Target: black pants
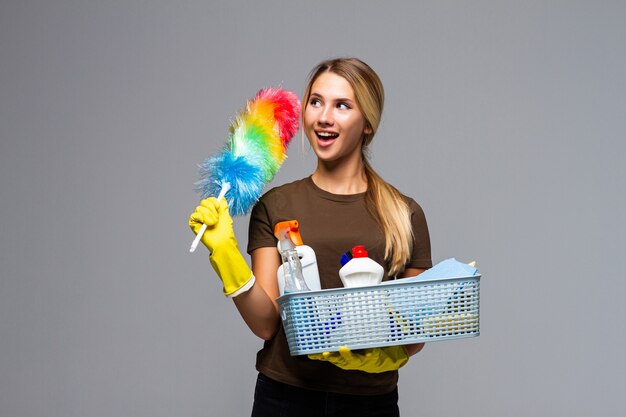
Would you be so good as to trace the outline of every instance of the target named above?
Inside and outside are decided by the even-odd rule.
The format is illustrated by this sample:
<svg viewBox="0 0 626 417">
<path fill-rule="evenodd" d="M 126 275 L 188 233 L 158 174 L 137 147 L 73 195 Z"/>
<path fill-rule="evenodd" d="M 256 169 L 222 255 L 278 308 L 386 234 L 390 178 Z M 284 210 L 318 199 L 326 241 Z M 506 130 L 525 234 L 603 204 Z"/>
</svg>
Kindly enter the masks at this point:
<svg viewBox="0 0 626 417">
<path fill-rule="evenodd" d="M 255 391 L 252 417 L 370 417 L 399 417 L 398 398 L 397 388 L 388 394 L 368 396 L 341 394 L 303 389 L 278 382 L 269 378 L 263 374 L 259 374 Z"/>
</svg>

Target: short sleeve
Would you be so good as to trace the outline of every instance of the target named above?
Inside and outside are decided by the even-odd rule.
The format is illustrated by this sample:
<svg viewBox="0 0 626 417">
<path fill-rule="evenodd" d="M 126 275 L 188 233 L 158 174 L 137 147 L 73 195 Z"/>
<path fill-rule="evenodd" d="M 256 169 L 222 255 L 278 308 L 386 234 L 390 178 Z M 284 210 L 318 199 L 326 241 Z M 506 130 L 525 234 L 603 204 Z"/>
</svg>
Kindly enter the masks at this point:
<svg viewBox="0 0 626 417">
<path fill-rule="evenodd" d="M 410 261 L 407 263 L 406 268 L 412 268 L 427 269 L 432 267 L 432 263 L 430 237 L 425 215 L 421 207 L 414 200 L 410 199 L 409 202 L 409 207 L 411 214 L 411 222 L 414 236 L 413 247 Z"/>
<path fill-rule="evenodd" d="M 247 253 L 249 254 L 256 249 L 263 247 L 276 247 L 277 241 L 273 233 L 272 221 L 264 201 L 262 199 L 254 205 L 251 213 L 248 231 L 248 238 Z"/>
</svg>

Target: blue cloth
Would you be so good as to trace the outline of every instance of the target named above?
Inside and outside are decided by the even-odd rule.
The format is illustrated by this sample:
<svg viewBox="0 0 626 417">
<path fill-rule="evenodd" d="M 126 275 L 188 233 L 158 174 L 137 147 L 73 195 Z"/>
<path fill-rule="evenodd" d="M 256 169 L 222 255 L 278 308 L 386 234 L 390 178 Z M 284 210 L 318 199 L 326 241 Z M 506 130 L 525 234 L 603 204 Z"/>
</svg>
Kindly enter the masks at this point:
<svg viewBox="0 0 626 417">
<path fill-rule="evenodd" d="M 409 278 L 408 279 L 419 281 L 437 278 L 451 278 L 473 276 L 477 274 L 477 268 L 465 263 L 460 262 L 453 258 L 451 258 L 443 261 L 415 277 Z"/>
</svg>

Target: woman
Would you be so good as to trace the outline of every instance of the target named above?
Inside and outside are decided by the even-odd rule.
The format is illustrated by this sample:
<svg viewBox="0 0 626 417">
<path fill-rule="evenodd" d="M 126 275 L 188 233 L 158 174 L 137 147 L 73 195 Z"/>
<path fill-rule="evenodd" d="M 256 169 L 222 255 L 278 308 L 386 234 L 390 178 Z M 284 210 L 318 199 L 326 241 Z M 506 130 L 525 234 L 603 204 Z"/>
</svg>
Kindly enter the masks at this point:
<svg viewBox="0 0 626 417">
<path fill-rule="evenodd" d="M 211 263 L 223 282 L 225 293 L 231 297 L 249 328 L 266 342 L 257 357 L 258 379 L 252 416 L 331 416 L 397 416 L 397 369 L 406 363 L 409 356 L 421 351 L 423 344 L 304 356 L 290 356 L 275 300 L 280 295 L 275 274 L 281 262 L 272 228 L 277 222 L 297 219 L 304 242 L 316 252 L 322 288 L 342 287 L 338 273 L 340 255 L 356 245 L 365 245 L 371 258 L 385 267 L 385 280 L 416 275 L 432 266 L 429 236 L 424 214 L 416 202 L 404 196 L 378 176 L 367 161 L 366 152 L 378 128 L 383 110 L 384 92 L 380 79 L 367 64 L 353 57 L 324 61 L 312 71 L 302 102 L 303 129 L 318 160 L 316 169 L 310 177 L 272 189 L 263 196 L 253 209 L 250 221 L 248 250 L 252 260 L 251 271 L 238 250 L 225 200 L 206 199 L 191 216 L 190 225 L 196 234 L 202 222 L 210 226 L 202 239 L 211 252 Z"/>
</svg>

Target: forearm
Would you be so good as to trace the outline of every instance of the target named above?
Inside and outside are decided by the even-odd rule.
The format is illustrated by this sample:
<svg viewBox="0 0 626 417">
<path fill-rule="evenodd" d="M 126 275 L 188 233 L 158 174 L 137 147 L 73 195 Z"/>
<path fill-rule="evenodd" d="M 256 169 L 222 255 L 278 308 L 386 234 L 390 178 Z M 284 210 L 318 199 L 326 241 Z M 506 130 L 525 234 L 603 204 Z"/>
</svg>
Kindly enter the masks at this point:
<svg viewBox="0 0 626 417">
<path fill-rule="evenodd" d="M 234 303 L 244 321 L 253 333 L 264 340 L 268 340 L 272 338 L 279 328 L 280 322 L 280 317 L 276 305 L 257 281 L 251 289 L 233 298 Z"/>
<path fill-rule="evenodd" d="M 277 304 L 274 300 L 279 296 L 276 278 L 276 271 L 281 262 L 275 247 L 264 247 L 254 250 L 251 254 L 252 268 L 255 278 L 255 284 L 247 291 L 233 298 L 233 300 L 243 319 L 253 333 L 264 340 L 269 340 L 276 334 L 280 325 L 280 318 Z"/>
</svg>

